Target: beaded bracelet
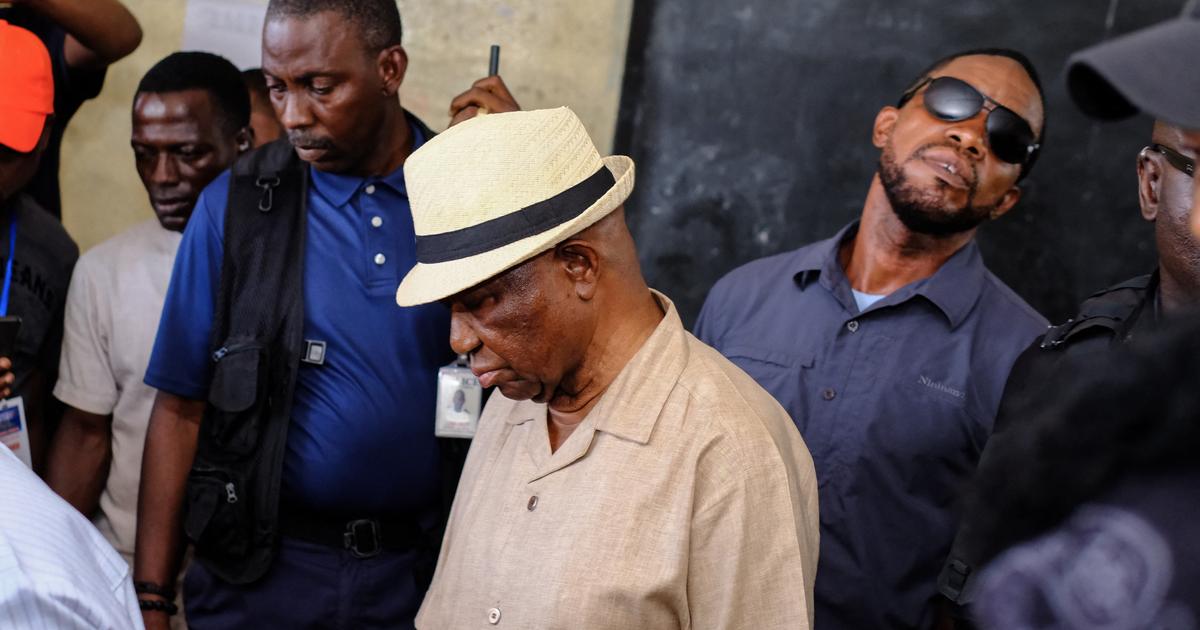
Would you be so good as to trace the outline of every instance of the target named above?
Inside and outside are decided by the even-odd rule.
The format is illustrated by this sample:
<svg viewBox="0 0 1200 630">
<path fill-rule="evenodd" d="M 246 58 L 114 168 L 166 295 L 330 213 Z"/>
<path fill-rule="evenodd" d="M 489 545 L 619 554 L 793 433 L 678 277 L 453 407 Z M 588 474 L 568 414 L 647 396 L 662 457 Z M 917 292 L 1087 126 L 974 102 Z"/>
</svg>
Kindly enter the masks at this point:
<svg viewBox="0 0 1200 630">
<path fill-rule="evenodd" d="M 173 602 L 162 600 L 158 600 L 138 599 L 139 608 L 144 611 L 157 611 L 164 612 L 169 616 L 174 615 L 178 612 L 178 608 Z"/>
</svg>

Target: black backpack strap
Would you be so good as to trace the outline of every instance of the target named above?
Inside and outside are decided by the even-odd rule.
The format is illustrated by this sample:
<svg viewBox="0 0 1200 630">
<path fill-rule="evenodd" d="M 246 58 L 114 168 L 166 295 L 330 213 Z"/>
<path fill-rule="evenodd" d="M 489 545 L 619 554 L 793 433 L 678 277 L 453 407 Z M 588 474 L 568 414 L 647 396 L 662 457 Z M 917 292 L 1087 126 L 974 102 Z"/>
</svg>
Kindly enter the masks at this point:
<svg viewBox="0 0 1200 630">
<path fill-rule="evenodd" d="M 246 583 L 260 578 L 270 567 L 278 541 L 278 502 L 292 397 L 302 344 L 303 319 L 302 278 L 306 229 L 308 170 L 286 140 L 268 144 L 240 158 L 233 166 L 225 217 L 222 269 L 211 338 L 214 365 L 205 414 L 201 424 L 196 457 L 189 478 L 185 530 L 195 545 L 197 558 L 217 576 L 230 583 Z"/>
</svg>

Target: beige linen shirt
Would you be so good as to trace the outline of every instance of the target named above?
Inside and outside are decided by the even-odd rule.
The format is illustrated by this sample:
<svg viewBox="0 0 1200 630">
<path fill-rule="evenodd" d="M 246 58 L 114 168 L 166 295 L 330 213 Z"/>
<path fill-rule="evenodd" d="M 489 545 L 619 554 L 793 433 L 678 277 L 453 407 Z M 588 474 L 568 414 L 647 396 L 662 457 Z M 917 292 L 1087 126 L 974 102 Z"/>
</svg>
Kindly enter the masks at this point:
<svg viewBox="0 0 1200 630">
<path fill-rule="evenodd" d="M 66 404 L 91 414 L 112 415 L 112 456 L 107 481 L 100 498 L 96 526 L 122 555 L 131 560 L 134 549 L 137 504 L 143 447 L 155 391 L 143 382 L 181 234 L 164 229 L 155 219 L 140 223 L 86 252 L 76 264 L 67 298 L 63 342 L 58 381 L 53 394 Z"/>
<path fill-rule="evenodd" d="M 796 428 L 784 410 L 745 373 L 685 331 L 671 301 L 656 293 L 667 315 L 584 420 L 554 454 L 550 452 L 546 405 L 491 396 L 463 473 L 433 581 L 416 621 L 420 629 L 480 628 L 621 630 L 683 628 L 805 629 L 812 626 L 812 594 L 818 554 L 817 488 L 812 460 Z"/>
</svg>

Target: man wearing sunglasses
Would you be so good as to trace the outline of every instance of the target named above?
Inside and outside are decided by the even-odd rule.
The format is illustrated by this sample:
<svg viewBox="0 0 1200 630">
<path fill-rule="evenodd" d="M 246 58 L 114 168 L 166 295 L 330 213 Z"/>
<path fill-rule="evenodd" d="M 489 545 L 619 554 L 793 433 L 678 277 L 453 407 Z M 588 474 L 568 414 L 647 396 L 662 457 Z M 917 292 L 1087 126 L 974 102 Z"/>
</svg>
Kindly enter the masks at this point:
<svg viewBox="0 0 1200 630">
<path fill-rule="evenodd" d="M 882 153 L 859 219 L 830 239 L 743 266 L 719 281 L 710 293 L 696 325 L 696 334 L 734 361 L 776 397 L 794 419 L 812 453 L 820 486 L 821 548 L 815 590 L 816 628 L 929 628 L 934 623 L 937 574 L 958 526 L 953 503 L 987 439 L 1009 370 L 1021 351 L 1045 329 L 1046 321 L 986 269 L 973 238 L 979 225 L 1008 213 L 1022 195 L 1017 182 L 1028 173 L 1038 153 L 1045 106 L 1036 74 L 1026 57 L 1013 51 L 989 49 L 956 54 L 935 62 L 903 91 L 897 105 L 882 108 L 876 117 L 871 140 Z"/>
<path fill-rule="evenodd" d="M 1083 111 L 1099 118 L 1122 118 L 1141 110 L 1157 117 L 1149 144 L 1135 155 L 1141 216 L 1153 223 L 1159 263 L 1153 273 L 1125 281 L 1092 295 L 1080 306 L 1078 315 L 1048 331 L 1023 353 L 1013 368 L 983 461 L 989 463 L 1023 435 L 1020 426 L 1063 397 L 1063 392 L 1112 366 L 1102 360 L 1124 344 L 1148 336 L 1168 320 L 1193 311 L 1200 303 L 1200 235 L 1192 233 L 1191 222 L 1196 220 L 1195 161 L 1200 149 L 1200 79 L 1194 68 L 1200 57 L 1200 4 L 1193 2 L 1180 19 L 1151 27 L 1077 53 L 1069 63 L 1068 82 L 1072 96 Z M 939 579 L 939 590 L 951 600 L 959 628 L 969 627 L 963 606 L 976 602 L 977 576 L 995 542 L 987 535 L 986 515 L 967 513 Z M 1051 572 L 1045 566 L 1025 567 L 1048 585 L 1057 579 L 1049 574 L 1077 566 L 1053 556 L 1044 561 L 1059 565 Z M 1089 581 L 1085 591 L 1115 592 L 1095 581 L 1106 578 L 1080 575 L 1077 579 Z M 1041 601 L 1033 596 L 1024 603 Z"/>
</svg>

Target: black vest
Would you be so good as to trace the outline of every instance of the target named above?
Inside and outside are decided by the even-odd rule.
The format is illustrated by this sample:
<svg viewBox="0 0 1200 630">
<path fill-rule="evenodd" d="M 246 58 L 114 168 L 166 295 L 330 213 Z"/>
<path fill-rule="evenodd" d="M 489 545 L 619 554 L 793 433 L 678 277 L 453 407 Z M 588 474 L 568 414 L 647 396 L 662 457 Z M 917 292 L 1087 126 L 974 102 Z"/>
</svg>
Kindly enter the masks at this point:
<svg viewBox="0 0 1200 630">
<path fill-rule="evenodd" d="M 296 379 L 304 345 L 303 270 L 307 221 L 308 165 L 301 161 L 286 139 L 263 146 L 239 159 L 233 167 L 225 218 L 223 263 L 211 338 L 213 369 L 206 411 L 201 424 L 196 455 L 187 484 L 184 530 L 195 546 L 195 557 L 223 581 L 239 584 L 255 581 L 268 571 L 279 543 L 278 513 L 282 469 Z M 444 509 L 449 506 L 466 451 L 466 440 L 443 445 Z M 430 139 L 434 134 L 412 116 L 408 117 Z"/>
<path fill-rule="evenodd" d="M 988 461 L 990 448 L 1005 440 L 1008 429 L 1035 416 L 1038 412 L 1059 399 L 1073 382 L 1085 378 L 1089 369 L 1102 369 L 1107 364 L 1097 360 L 1108 354 L 1113 344 L 1122 344 L 1131 341 L 1135 328 L 1154 326 L 1154 303 L 1159 278 L 1156 273 L 1130 279 L 1093 294 L 1080 305 L 1079 313 L 1064 323 L 1050 328 L 1018 357 L 1009 376 L 989 441 L 981 456 L 981 462 Z M 979 539 L 970 514 L 965 514 L 938 579 L 938 588 L 954 605 L 964 606 L 970 602 L 980 557 L 988 542 Z M 961 617 L 966 611 L 955 607 L 951 614 Z"/>
</svg>

